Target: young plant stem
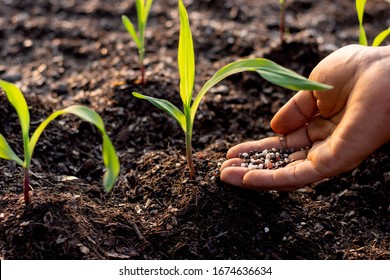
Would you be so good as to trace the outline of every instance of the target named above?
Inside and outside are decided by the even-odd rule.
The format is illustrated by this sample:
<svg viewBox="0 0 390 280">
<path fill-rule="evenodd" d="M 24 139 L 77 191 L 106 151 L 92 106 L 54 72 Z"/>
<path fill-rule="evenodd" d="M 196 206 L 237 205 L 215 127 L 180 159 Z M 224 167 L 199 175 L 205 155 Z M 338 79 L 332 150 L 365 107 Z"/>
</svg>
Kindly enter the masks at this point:
<svg viewBox="0 0 390 280">
<path fill-rule="evenodd" d="M 145 51 L 143 47 L 139 52 L 140 67 L 141 75 L 141 83 L 144 88 L 146 86 L 145 71 L 144 59 Z"/>
<path fill-rule="evenodd" d="M 24 165 L 24 180 L 23 184 L 24 200 L 26 205 L 30 204 L 31 201 L 29 191 L 30 193 L 30 174 L 29 174 L 31 159 L 31 155 L 29 152 L 29 138 L 28 131 L 23 133 L 23 137 L 24 155 L 25 160 Z"/>
<path fill-rule="evenodd" d="M 279 27 L 280 39 L 282 44 L 284 43 L 285 27 L 285 12 L 286 4 L 284 0 L 280 5 L 280 20 Z"/>
<path fill-rule="evenodd" d="M 26 204 L 26 205 L 30 204 L 31 200 L 30 199 L 29 193 L 30 189 L 30 182 L 29 169 L 27 168 L 25 168 L 24 173 L 24 183 L 23 187 L 24 195 L 24 200 Z"/>
<path fill-rule="evenodd" d="M 190 175 L 190 179 L 193 179 L 195 175 L 194 165 L 193 161 L 192 148 L 192 137 L 190 133 L 185 133 L 186 145 L 186 156 L 188 164 Z"/>
<path fill-rule="evenodd" d="M 184 111 L 185 112 L 186 124 L 185 138 L 186 144 L 186 156 L 188 164 L 190 175 L 190 179 L 193 179 L 195 176 L 195 172 L 193 160 L 192 149 L 192 139 L 193 123 L 191 117 L 191 108 L 185 106 Z"/>
<path fill-rule="evenodd" d="M 144 88 L 146 86 L 145 73 L 145 67 L 143 63 L 140 65 L 141 77 L 141 83 Z"/>
</svg>

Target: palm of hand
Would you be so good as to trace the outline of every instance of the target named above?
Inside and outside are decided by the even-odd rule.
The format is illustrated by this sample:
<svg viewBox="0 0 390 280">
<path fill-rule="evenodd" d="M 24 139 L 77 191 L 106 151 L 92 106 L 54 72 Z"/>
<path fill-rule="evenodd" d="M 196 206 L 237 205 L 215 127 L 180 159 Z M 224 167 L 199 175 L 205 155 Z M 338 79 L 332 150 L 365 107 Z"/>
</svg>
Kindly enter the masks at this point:
<svg viewBox="0 0 390 280">
<path fill-rule="evenodd" d="M 342 48 L 325 59 L 314 69 L 310 77 L 313 80 L 333 85 L 333 90 L 322 92 L 314 92 L 300 91 L 277 113 L 272 121 L 271 126 L 276 133 L 285 135 L 287 147 L 300 147 L 311 146 L 311 150 L 296 152 L 290 156 L 296 160 L 284 168 L 276 170 L 249 170 L 245 168 L 231 167 L 233 163 L 239 163 L 240 159 L 236 158 L 240 152 L 273 147 L 280 148 L 281 144 L 278 137 L 273 137 L 241 144 L 230 149 L 227 155 L 230 159 L 222 165 L 221 180 L 239 186 L 253 188 L 285 190 L 292 190 L 309 183 L 333 176 L 354 168 L 371 153 L 390 138 L 390 132 L 388 120 L 390 116 L 390 95 L 387 91 L 390 87 L 390 80 L 388 76 L 390 61 L 389 48 L 369 48 L 354 45 Z M 386 59 L 378 59 L 378 53 L 383 52 Z"/>
</svg>

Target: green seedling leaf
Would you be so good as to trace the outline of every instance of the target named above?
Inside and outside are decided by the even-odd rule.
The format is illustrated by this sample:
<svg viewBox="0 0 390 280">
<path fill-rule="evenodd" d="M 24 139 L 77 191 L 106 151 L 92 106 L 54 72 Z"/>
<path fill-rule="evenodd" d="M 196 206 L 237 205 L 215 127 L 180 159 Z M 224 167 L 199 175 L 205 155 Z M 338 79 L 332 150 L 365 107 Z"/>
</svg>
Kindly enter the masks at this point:
<svg viewBox="0 0 390 280">
<path fill-rule="evenodd" d="M 111 191 L 115 184 L 115 183 L 120 171 L 120 165 L 119 160 L 117 156 L 115 148 L 107 134 L 103 134 L 103 142 L 102 146 L 103 160 L 107 170 L 106 171 L 103 178 L 103 185 L 105 189 L 107 192 Z"/>
<path fill-rule="evenodd" d="M 137 46 L 138 50 L 139 49 L 142 47 L 136 31 L 134 26 L 128 17 L 124 15 L 122 15 L 122 22 L 128 32 L 131 36 L 135 42 Z"/>
<path fill-rule="evenodd" d="M 141 31 L 144 27 L 144 7 L 145 1 L 143 0 L 136 0 L 137 20 L 138 18 L 138 29 Z"/>
<path fill-rule="evenodd" d="M 86 121 L 93 124 L 94 125 L 99 129 L 102 134 L 106 134 L 105 127 L 104 123 L 100 116 L 93 110 L 85 106 L 79 105 L 74 105 L 61 110 L 67 113 L 73 114 Z"/>
<path fill-rule="evenodd" d="M 191 106 L 192 94 L 193 89 L 194 85 L 195 73 L 195 65 L 194 52 L 193 41 L 187 12 L 183 3 L 181 0 L 179 2 L 180 26 L 180 34 L 178 50 L 178 64 L 180 76 L 180 93 L 184 106 L 188 108 Z"/>
<path fill-rule="evenodd" d="M 265 79 L 270 82 L 276 85 L 289 89 L 298 91 L 299 90 L 325 90 L 333 88 L 328 85 L 313 81 L 311 81 L 293 71 L 283 67 L 267 59 L 266 64 L 268 64 L 264 67 L 260 67 L 255 71 L 259 74 Z"/>
<path fill-rule="evenodd" d="M 373 40 L 372 46 L 376 47 L 381 45 L 381 44 L 387 37 L 388 36 L 390 35 L 390 26 L 388 29 L 383 31 L 377 35 L 374 39 L 374 42 Z"/>
<path fill-rule="evenodd" d="M 1 133 L 0 136 L 0 158 L 2 158 L 8 160 L 12 160 L 14 161 L 21 166 L 24 167 L 24 163 L 14 152 L 10 147 L 5 139 Z"/>
<path fill-rule="evenodd" d="M 120 170 L 120 166 L 119 161 L 116 154 L 115 149 L 112 144 L 106 133 L 105 128 L 103 121 L 99 115 L 94 111 L 84 106 L 78 105 L 74 105 L 61 110 L 59 110 L 53 113 L 45 120 L 40 124 L 33 134 L 30 141 L 29 146 L 29 157 L 31 158 L 35 147 L 38 140 L 42 133 L 49 123 L 59 116 L 65 114 L 71 114 L 75 115 L 84 120 L 93 124 L 99 129 L 103 136 L 103 146 L 102 151 L 104 163 L 107 169 L 103 180 L 103 184 L 106 191 L 110 191 L 113 187 Z"/>
<path fill-rule="evenodd" d="M 150 11 L 151 6 L 153 2 L 153 0 L 147 0 L 145 5 L 144 12 L 144 19 L 143 17 L 144 24 L 146 24 L 148 20 L 148 16 Z"/>
<path fill-rule="evenodd" d="M 132 92 L 133 96 L 138 98 L 147 100 L 151 103 L 156 107 L 166 112 L 167 113 L 177 121 L 185 133 L 186 131 L 186 122 L 184 114 L 173 104 L 166 100 L 162 99 L 160 99 L 148 96 L 136 92 Z"/>
<path fill-rule="evenodd" d="M 359 24 L 359 44 L 364 46 L 368 46 L 368 42 L 365 30 L 363 24 L 363 19 L 366 1 L 367 0 L 356 0 L 355 2 L 356 6 L 356 10 L 358 18 Z M 386 38 L 390 33 L 390 26 L 389 28 L 383 31 L 376 36 L 373 41 L 372 46 L 376 47 L 380 45 Z"/>
<path fill-rule="evenodd" d="M 119 174 L 120 170 L 120 164 L 114 147 L 111 141 L 106 132 L 105 127 L 103 121 L 99 115 L 94 111 L 84 106 L 76 105 L 64 109 L 65 112 L 73 114 L 84 120 L 93 124 L 99 129 L 103 136 L 102 152 L 103 156 L 103 160 L 107 170 L 104 175 L 103 182 L 104 187 L 107 192 L 112 189 Z"/>
<path fill-rule="evenodd" d="M 261 58 L 256 58 L 254 59 L 250 59 L 240 60 L 229 64 L 217 71 L 215 75 L 208 81 L 205 84 L 199 92 L 195 99 L 191 108 L 192 117 L 192 121 L 194 121 L 197 109 L 203 96 L 206 94 L 209 89 L 230 75 L 246 71 L 255 71 L 261 75 L 262 77 L 270 82 L 283 87 L 294 90 L 321 90 L 330 89 L 331 86 L 311 81 L 300 75 L 267 59 Z"/>
<path fill-rule="evenodd" d="M 25 99 L 22 93 L 18 87 L 11 83 L 1 80 L 0 81 L 0 85 L 5 92 L 8 99 L 11 104 L 15 109 L 19 118 L 21 126 L 23 141 L 25 153 L 25 157 L 27 156 L 26 151 L 27 146 L 29 141 L 29 137 L 30 117 L 28 107 Z"/>
<path fill-rule="evenodd" d="M 363 17 L 365 8 L 366 0 L 356 0 L 355 5 L 356 3 L 356 8 L 359 24 L 359 44 L 362 45 L 367 46 L 368 44 L 366 35 L 365 30 L 363 26 Z"/>
</svg>

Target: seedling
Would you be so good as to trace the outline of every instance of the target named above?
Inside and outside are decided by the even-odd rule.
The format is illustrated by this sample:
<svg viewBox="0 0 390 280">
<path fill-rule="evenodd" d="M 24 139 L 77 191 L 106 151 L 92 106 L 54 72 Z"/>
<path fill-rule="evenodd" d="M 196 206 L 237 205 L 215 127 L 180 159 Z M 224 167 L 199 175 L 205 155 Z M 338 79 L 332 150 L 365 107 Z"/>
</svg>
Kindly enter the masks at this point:
<svg viewBox="0 0 390 280">
<path fill-rule="evenodd" d="M 135 97 L 147 100 L 173 117 L 179 124 L 185 134 L 186 150 L 186 155 L 190 172 L 190 178 L 193 178 L 195 173 L 192 155 L 192 139 L 193 125 L 198 107 L 203 97 L 209 89 L 230 75 L 245 71 L 255 71 L 266 80 L 283 87 L 294 90 L 304 89 L 309 90 L 313 90 L 330 89 L 330 86 L 315 82 L 310 81 L 294 72 L 283 67 L 269 60 L 263 58 L 247 59 L 237 61 L 227 65 L 216 72 L 212 78 L 206 82 L 197 95 L 192 103 L 192 94 L 194 85 L 195 73 L 194 47 L 187 12 L 182 0 L 179 0 L 180 28 L 180 33 L 178 51 L 178 62 L 180 78 L 180 94 L 183 105 L 183 112 L 173 104 L 166 100 L 143 95 L 135 92 L 132 93 Z"/>
<path fill-rule="evenodd" d="M 138 24 L 138 34 L 136 31 L 134 26 L 128 17 L 122 14 L 122 20 L 123 24 L 128 32 L 135 42 L 137 46 L 139 55 L 139 59 L 141 75 L 141 82 L 144 87 L 146 82 L 145 77 L 145 68 L 144 64 L 145 50 L 145 31 L 147 23 L 149 13 L 153 0 L 140 0 L 136 0 L 136 5 Z"/>
<path fill-rule="evenodd" d="M 106 191 L 110 191 L 113 187 L 120 170 L 119 161 L 114 147 L 106 132 L 104 123 L 100 116 L 94 111 L 85 106 L 77 105 L 71 106 L 53 113 L 39 125 L 30 138 L 29 134 L 30 126 L 30 117 L 28 107 L 25 99 L 22 93 L 18 87 L 6 81 L 0 80 L 0 85 L 3 89 L 9 101 L 16 111 L 21 124 L 24 153 L 24 160 L 20 159 L 11 148 L 1 133 L 0 135 L 0 158 L 14 161 L 19 165 L 24 168 L 24 200 L 26 204 L 30 204 L 30 198 L 29 194 L 30 186 L 30 176 L 29 176 L 31 161 L 34 149 L 39 138 L 43 131 L 52 120 L 63 114 L 73 114 L 86 121 L 95 125 L 102 134 L 103 140 L 102 151 L 104 163 L 106 167 L 106 171 L 103 178 L 103 184 Z"/>
<path fill-rule="evenodd" d="M 362 45 L 367 46 L 368 42 L 365 30 L 363 24 L 363 19 L 366 1 L 367 0 L 356 0 L 355 5 L 356 3 L 356 8 L 359 24 L 359 44 Z M 385 40 L 388 35 L 390 35 L 390 26 L 388 29 L 384 30 L 377 35 L 374 39 L 372 45 L 373 46 L 379 46 Z"/>
<path fill-rule="evenodd" d="M 279 23 L 279 27 L 280 39 L 282 43 L 284 42 L 285 28 L 285 16 L 286 4 L 285 0 L 279 0 L 280 6 L 280 13 L 279 18 L 280 16 Z"/>
</svg>

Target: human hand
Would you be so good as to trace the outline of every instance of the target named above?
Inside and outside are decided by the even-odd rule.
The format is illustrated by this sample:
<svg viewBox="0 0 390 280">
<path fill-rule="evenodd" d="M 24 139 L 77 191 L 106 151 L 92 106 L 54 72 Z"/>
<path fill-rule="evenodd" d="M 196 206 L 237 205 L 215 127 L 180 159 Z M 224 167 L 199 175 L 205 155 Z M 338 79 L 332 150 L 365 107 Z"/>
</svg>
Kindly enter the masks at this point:
<svg viewBox="0 0 390 280">
<path fill-rule="evenodd" d="M 311 73 L 308 79 L 331 85 L 334 89 L 323 91 L 300 91 L 280 109 L 271 121 L 271 127 L 276 133 L 282 134 L 283 139 L 277 136 L 240 144 L 231 148 L 226 155 L 228 159 L 221 167 L 221 180 L 227 183 L 241 187 L 269 190 L 294 190 L 313 182 L 337 175 L 355 168 L 374 151 L 390 139 L 390 46 L 382 47 L 366 47 L 358 45 L 351 45 L 342 48 L 333 53 L 320 62 Z M 295 160 L 285 167 L 274 170 L 252 170 L 242 167 L 236 167 L 231 165 L 240 166 L 242 160 L 238 157 L 239 153 L 272 148 L 294 148 L 298 149 L 307 146 L 312 148 L 292 153 L 289 158 Z"/>
</svg>

